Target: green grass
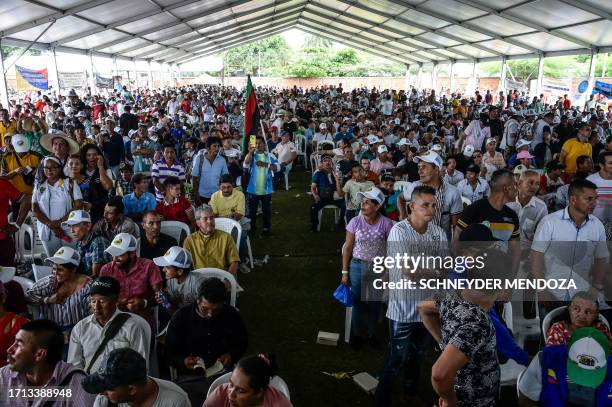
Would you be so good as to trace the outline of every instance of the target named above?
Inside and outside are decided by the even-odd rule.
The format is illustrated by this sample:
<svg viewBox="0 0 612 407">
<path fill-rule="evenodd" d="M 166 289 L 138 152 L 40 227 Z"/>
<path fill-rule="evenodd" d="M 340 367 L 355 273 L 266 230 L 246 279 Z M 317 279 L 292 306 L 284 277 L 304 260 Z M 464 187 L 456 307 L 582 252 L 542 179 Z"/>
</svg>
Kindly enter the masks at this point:
<svg viewBox="0 0 612 407">
<path fill-rule="evenodd" d="M 276 354 L 280 364 L 279 374 L 289 385 L 294 406 L 373 406 L 373 397 L 368 395 L 349 379 L 340 380 L 324 375 L 322 371 L 332 372 L 343 371 L 368 372 L 375 376 L 384 364 L 385 351 L 365 347 L 356 352 L 342 341 L 337 348 L 315 344 L 318 330 L 340 333 L 342 339 L 344 334 L 344 308 L 332 298 L 332 293 L 339 284 L 341 265 L 340 249 L 344 240 L 344 233 L 331 230 L 333 226 L 333 211 L 325 210 L 320 233 L 310 233 L 309 210 L 312 199 L 308 193 L 311 173 L 298 166 L 290 175 L 291 190 L 274 193 L 272 205 L 272 237 L 251 239 L 255 259 L 267 254 L 271 257 L 266 265 L 256 267 L 250 274 L 239 274 L 239 281 L 246 291 L 239 297 L 238 305 L 247 326 L 249 337 L 248 353 L 271 352 Z M 421 366 L 409 367 L 421 369 L 421 397 L 425 402 L 399 403 L 399 390 L 395 396 L 396 405 L 431 406 L 434 399 L 428 377 L 435 356 L 430 354 Z M 386 349 L 387 332 L 385 319 L 380 325 L 380 336 Z M 257 227 L 261 231 L 261 217 Z M 508 392 L 511 400 L 513 392 Z M 508 405 L 516 404 L 513 400 Z"/>
</svg>

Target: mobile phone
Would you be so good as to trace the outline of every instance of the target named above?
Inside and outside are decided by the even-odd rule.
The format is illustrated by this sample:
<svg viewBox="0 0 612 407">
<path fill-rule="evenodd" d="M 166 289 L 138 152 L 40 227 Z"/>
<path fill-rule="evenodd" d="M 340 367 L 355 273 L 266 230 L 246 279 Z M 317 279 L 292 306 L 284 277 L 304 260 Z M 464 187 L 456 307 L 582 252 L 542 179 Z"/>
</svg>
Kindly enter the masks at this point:
<svg viewBox="0 0 612 407">
<path fill-rule="evenodd" d="M 249 146 L 255 148 L 256 146 L 256 137 L 255 135 L 251 135 L 249 141 Z"/>
</svg>

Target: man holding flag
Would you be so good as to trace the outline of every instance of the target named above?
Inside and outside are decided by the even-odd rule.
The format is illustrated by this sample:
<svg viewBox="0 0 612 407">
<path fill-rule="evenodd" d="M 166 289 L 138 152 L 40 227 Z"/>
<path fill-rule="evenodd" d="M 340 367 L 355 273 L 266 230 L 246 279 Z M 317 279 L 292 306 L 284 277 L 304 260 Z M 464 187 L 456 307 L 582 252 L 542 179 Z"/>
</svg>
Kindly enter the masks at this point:
<svg viewBox="0 0 612 407">
<path fill-rule="evenodd" d="M 267 150 L 267 145 L 264 137 L 256 135 L 260 124 L 259 110 L 254 90 L 249 75 L 247 87 L 245 114 L 245 126 L 242 146 L 244 151 L 248 151 L 245 157 L 244 164 L 249 167 L 250 176 L 247 188 L 248 198 L 249 217 L 251 220 L 251 230 L 254 235 L 256 228 L 257 209 L 261 201 L 263 216 L 263 235 L 269 235 L 271 226 L 271 211 L 270 204 L 273 191 L 273 182 L 274 174 L 278 169 L 278 161 Z M 249 142 L 250 136 L 254 136 L 256 139 L 255 145 Z"/>
</svg>

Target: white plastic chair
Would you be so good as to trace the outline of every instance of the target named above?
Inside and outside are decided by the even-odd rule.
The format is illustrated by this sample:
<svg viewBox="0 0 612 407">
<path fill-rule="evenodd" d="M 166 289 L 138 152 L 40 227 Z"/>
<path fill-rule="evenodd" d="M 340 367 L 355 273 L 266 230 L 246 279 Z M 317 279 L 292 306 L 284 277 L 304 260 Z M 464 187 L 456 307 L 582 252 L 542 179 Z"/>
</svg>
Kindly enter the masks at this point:
<svg viewBox="0 0 612 407">
<path fill-rule="evenodd" d="M 24 277 L 18 276 L 13 277 L 13 281 L 19 283 L 23 290 L 24 294 L 31 288 L 33 287 L 34 283 L 33 281 Z M 27 306 L 30 314 L 31 314 L 33 319 L 38 319 L 40 313 L 40 309 L 38 305 L 28 304 Z"/>
<path fill-rule="evenodd" d="M 318 170 L 320 163 L 321 159 L 321 155 L 317 153 L 313 153 L 310 157 L 310 163 L 311 169 L 313 173 Z"/>
<path fill-rule="evenodd" d="M 46 253 L 41 240 L 39 239 L 35 222 L 31 225 L 23 224 L 20 229 L 19 237 L 20 241 L 19 247 L 21 251 L 21 258 L 28 259 L 33 263 L 35 259 L 42 259 L 46 257 Z M 26 242 L 29 242 L 30 249 L 26 249 Z"/>
<path fill-rule="evenodd" d="M 534 318 L 527 319 L 523 317 L 523 310 L 521 309 L 519 313 L 514 313 L 511 301 L 504 304 L 504 317 L 508 328 L 513 332 L 516 342 L 520 347 L 524 348 L 526 339 L 529 338 L 537 338 L 541 335 L 539 313 L 539 307 L 536 307 L 536 314 Z M 537 302 L 537 297 L 533 300 Z M 521 305 L 526 305 L 523 301 Z"/>
<path fill-rule="evenodd" d="M 290 400 L 290 395 L 287 383 L 279 376 L 273 376 L 270 381 L 270 385 L 282 393 Z M 207 395 L 207 399 L 215 389 L 225 383 L 229 383 L 232 372 L 228 372 L 221 376 L 216 379 L 210 386 Z"/>
<path fill-rule="evenodd" d="M 395 181 L 394 186 L 394 191 L 402 191 L 402 192 L 406 191 L 410 189 L 412 185 L 412 183 L 407 181 Z"/>
<path fill-rule="evenodd" d="M 542 322 L 542 332 L 545 338 L 550 327 L 557 318 L 562 315 L 567 308 L 567 306 L 562 306 L 557 308 L 556 308 L 549 312 L 544 318 Z M 604 324 L 610 329 L 610 325 L 607 319 L 603 315 L 599 314 L 597 319 Z"/>
<path fill-rule="evenodd" d="M 191 271 L 194 273 L 202 275 L 206 277 L 216 277 L 222 280 L 228 280 L 230 283 L 230 305 L 234 307 L 236 306 L 236 297 L 238 285 L 236 280 L 234 276 L 230 273 L 226 271 L 220 269 L 214 268 L 201 268 Z"/>
<path fill-rule="evenodd" d="M 242 227 L 238 222 L 232 219 L 228 218 L 220 218 L 215 218 L 215 228 L 216 228 L 230 234 L 234 237 L 233 231 L 237 229 L 237 235 L 235 239 L 234 239 L 239 251 L 240 246 L 241 236 L 243 232 Z M 250 241 L 248 234 L 246 236 L 246 243 L 250 265 L 250 269 L 254 269 L 254 261 Z"/>
<path fill-rule="evenodd" d="M 319 210 L 318 215 L 318 223 L 317 230 L 320 231 L 323 212 L 324 209 L 334 209 L 335 211 L 335 224 L 338 225 L 340 218 L 341 213 L 341 209 L 337 207 L 334 205 L 327 205 L 325 206 Z"/>
<path fill-rule="evenodd" d="M 177 242 L 180 246 L 182 242 L 181 238 L 183 233 L 185 233 L 185 239 L 190 233 L 190 229 L 188 225 L 182 222 L 178 221 L 162 221 L 161 224 L 160 232 L 168 235 L 176 239 Z"/>
<path fill-rule="evenodd" d="M 50 266 L 44 266 L 33 264 L 32 265 L 32 269 L 35 281 L 38 281 L 52 274 L 53 270 L 54 269 Z"/>
<path fill-rule="evenodd" d="M 462 196 L 461 198 L 462 200 L 462 204 L 463 202 L 464 206 L 469 206 L 472 202 L 469 198 Z"/>
<path fill-rule="evenodd" d="M 523 369 L 518 375 L 516 381 L 517 398 L 520 397 L 519 384 L 523 376 L 527 369 Z M 537 353 L 536 355 L 536 359 L 538 357 Z"/>
<path fill-rule="evenodd" d="M 304 166 L 307 170 L 308 168 L 307 145 L 306 138 L 306 137 L 302 135 L 297 135 L 295 141 L 296 148 L 297 154 L 297 158 L 298 160 L 301 156 L 304 162 Z"/>
</svg>

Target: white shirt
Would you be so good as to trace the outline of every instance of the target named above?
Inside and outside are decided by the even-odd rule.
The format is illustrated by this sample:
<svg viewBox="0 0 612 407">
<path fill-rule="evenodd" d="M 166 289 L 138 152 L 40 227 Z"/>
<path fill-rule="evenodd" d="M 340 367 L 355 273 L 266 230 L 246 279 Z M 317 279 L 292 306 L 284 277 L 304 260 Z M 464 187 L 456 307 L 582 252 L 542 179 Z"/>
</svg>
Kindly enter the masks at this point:
<svg viewBox="0 0 612 407">
<path fill-rule="evenodd" d="M 392 114 L 393 110 L 393 103 L 392 99 L 384 99 L 380 102 L 381 110 L 382 108 L 382 112 L 385 116 L 389 116 Z"/>
<path fill-rule="evenodd" d="M 456 186 L 462 196 L 468 198 L 472 203 L 477 200 L 488 197 L 490 194 L 490 189 L 487 181 L 479 177 L 475 188 L 469 183 L 467 179 L 461 180 Z"/>
<path fill-rule="evenodd" d="M 117 310 L 104 327 L 100 325 L 93 314 L 79 321 L 74 327 L 71 333 L 67 361 L 78 368 L 85 370 L 88 366 L 93 356 L 104 337 L 106 331 L 112 320 L 119 314 L 124 312 Z M 95 361 L 89 372 L 96 372 L 110 352 L 115 349 L 128 347 L 137 351 L 144 357 L 148 365 L 151 336 L 151 330 L 147 321 L 138 315 L 130 314 L 130 317 L 124 323 L 113 339 L 108 342 L 104 350 Z"/>
<path fill-rule="evenodd" d="M 63 218 L 73 208 L 73 201 L 82 200 L 82 194 L 80 188 L 74 180 L 71 188 L 69 187 L 70 179 L 60 179 L 53 185 L 49 185 L 48 180 L 34 187 L 32 198 L 32 203 L 37 203 L 42 213 L 50 220 L 57 220 Z M 41 222 L 36 222 L 37 229 L 40 239 L 44 241 L 48 241 L 51 235 L 51 231 L 49 227 Z M 70 226 L 61 226 L 67 236 L 71 236 Z"/>
<path fill-rule="evenodd" d="M 507 206 L 516 212 L 519 218 L 521 249 L 527 249 L 531 246 L 537 227 L 540 222 L 548 213 L 547 207 L 544 201 L 534 196 L 530 200 L 525 206 L 521 206 L 517 193 L 516 201 L 507 203 L 506 206 Z"/>
<path fill-rule="evenodd" d="M 191 407 L 191 403 L 186 392 L 173 382 L 152 377 L 148 377 L 157 383 L 158 389 L 158 394 L 156 400 L 150 407 Z M 107 407 L 109 404 L 108 399 L 103 395 L 98 395 L 95 400 L 94 407 Z M 119 403 L 116 407 L 130 407 L 130 404 L 126 403 Z"/>
<path fill-rule="evenodd" d="M 606 259 L 609 255 L 606 243 L 606 237 L 604 227 L 600 220 L 591 215 L 577 228 L 569 214 L 568 207 L 545 216 L 540 222 L 536 230 L 531 249 L 545 254 L 545 279 L 573 279 L 577 290 L 550 290 L 558 300 L 570 301 L 576 291 L 588 291 L 590 287 L 591 268 L 595 259 Z"/>
<path fill-rule="evenodd" d="M 321 142 L 322 141 L 332 141 L 333 143 L 333 136 L 329 133 L 323 133 L 317 132 L 313 137 L 313 141 L 317 143 Z"/>
<path fill-rule="evenodd" d="M 455 169 L 452 175 L 450 175 L 446 172 L 443 178 L 445 181 L 454 186 L 458 186 L 456 185 L 465 178 L 464 174 L 462 172 Z"/>
<path fill-rule="evenodd" d="M 541 143 L 543 140 L 543 130 L 545 126 L 549 126 L 550 127 L 552 132 L 552 126 L 547 123 L 542 119 L 539 119 L 534 123 L 533 128 L 534 139 L 531 142 L 531 147 L 530 145 L 531 150 L 533 150 L 537 144 Z"/>
<path fill-rule="evenodd" d="M 519 126 L 519 122 L 514 119 L 509 119 L 504 126 L 504 130 L 502 138 L 500 143 L 500 147 L 503 151 L 507 146 L 514 146 L 516 143 L 518 134 Z"/>
<path fill-rule="evenodd" d="M 291 159 L 292 153 L 297 151 L 294 143 L 290 141 L 284 144 L 282 142 L 277 145 L 272 152 L 276 154 L 278 159 L 279 163 L 288 163 Z"/>
<path fill-rule="evenodd" d="M 598 200 L 593 215 L 599 218 L 603 222 L 612 222 L 612 180 L 606 180 L 602 178 L 599 172 L 586 177 L 587 179 L 597 185 Z"/>
<path fill-rule="evenodd" d="M 167 102 L 167 112 L 170 117 L 174 116 L 176 112 L 179 105 L 179 102 L 175 100 L 171 100 Z"/>
</svg>

